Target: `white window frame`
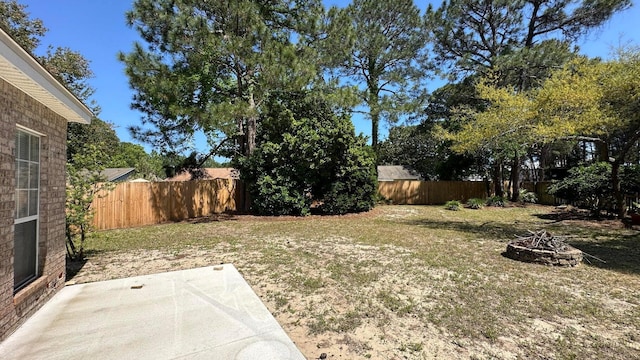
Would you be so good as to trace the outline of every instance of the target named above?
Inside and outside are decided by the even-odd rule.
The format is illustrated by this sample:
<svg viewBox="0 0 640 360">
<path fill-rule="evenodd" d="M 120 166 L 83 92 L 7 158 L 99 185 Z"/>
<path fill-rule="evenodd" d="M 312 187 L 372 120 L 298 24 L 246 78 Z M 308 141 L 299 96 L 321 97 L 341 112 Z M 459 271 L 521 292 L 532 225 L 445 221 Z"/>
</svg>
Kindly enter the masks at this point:
<svg viewBox="0 0 640 360">
<path fill-rule="evenodd" d="M 38 163 L 37 200 L 37 207 L 35 215 L 29 215 L 25 217 L 18 217 L 18 199 L 16 199 L 16 205 L 14 215 L 14 230 L 16 225 L 34 221 L 36 222 L 35 227 L 35 262 L 33 272 L 33 276 L 25 280 L 19 284 L 14 284 L 14 293 L 15 293 L 27 286 L 39 277 L 39 244 L 40 212 L 41 168 L 41 162 L 42 138 L 44 135 L 19 125 L 17 125 L 16 131 L 16 135 L 21 132 L 33 137 L 38 138 L 38 156 L 37 163 L 31 160 L 27 160 L 29 164 Z M 15 147 L 15 162 L 26 161 L 18 158 L 18 145 L 16 142 Z M 15 265 L 19 260 L 14 257 L 14 264 L 13 269 L 15 272 Z M 18 183 L 15 184 L 14 191 L 18 190 Z M 18 172 L 18 168 L 16 167 L 15 171 Z M 29 202 L 27 200 L 27 206 L 29 206 Z M 14 234 L 14 243 L 15 241 L 15 232 Z"/>
</svg>

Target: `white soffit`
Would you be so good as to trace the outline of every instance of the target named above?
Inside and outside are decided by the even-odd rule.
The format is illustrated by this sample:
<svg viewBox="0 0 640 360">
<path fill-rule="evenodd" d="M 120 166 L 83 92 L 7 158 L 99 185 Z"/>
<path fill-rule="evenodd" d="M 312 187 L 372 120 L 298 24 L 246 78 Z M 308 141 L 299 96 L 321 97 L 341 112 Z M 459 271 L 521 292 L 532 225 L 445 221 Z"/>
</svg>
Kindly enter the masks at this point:
<svg viewBox="0 0 640 360">
<path fill-rule="evenodd" d="M 93 115 L 90 109 L 62 85 L 29 54 L 0 28 L 0 77 L 64 118 L 68 121 L 89 124 Z"/>
</svg>

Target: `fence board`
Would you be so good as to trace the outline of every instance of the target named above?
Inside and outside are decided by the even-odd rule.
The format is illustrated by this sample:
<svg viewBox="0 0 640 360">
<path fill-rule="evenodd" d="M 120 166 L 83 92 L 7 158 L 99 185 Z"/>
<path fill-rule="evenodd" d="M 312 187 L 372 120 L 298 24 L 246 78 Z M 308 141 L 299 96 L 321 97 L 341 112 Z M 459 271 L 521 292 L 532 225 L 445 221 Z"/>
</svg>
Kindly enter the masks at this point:
<svg viewBox="0 0 640 360">
<path fill-rule="evenodd" d="M 420 181 L 413 181 L 401 180 L 403 181 L 379 182 L 379 193 L 385 198 L 390 200 L 395 204 L 423 205 L 432 204 L 443 204 L 450 200 L 466 201 L 470 198 L 482 198 L 486 196 L 486 185 L 482 182 L 444 181 L 434 181 L 430 182 Z"/>
<path fill-rule="evenodd" d="M 477 181 L 417 181 L 399 180 L 388 182 L 379 182 L 379 193 L 386 199 L 391 200 L 394 204 L 407 205 L 436 205 L 443 204 L 450 200 L 456 200 L 464 202 L 471 198 L 487 198 L 487 188 L 486 183 Z M 547 193 L 547 189 L 551 182 L 542 182 L 534 183 L 524 182 L 523 188 L 536 193 L 538 198 L 538 203 L 548 205 L 557 205 L 559 200 Z"/>
<path fill-rule="evenodd" d="M 182 182 L 126 183 L 118 183 L 115 188 L 103 197 L 96 198 L 92 204 L 95 214 L 93 221 L 94 227 L 100 230 L 131 227 L 155 224 L 171 221 L 178 221 L 190 218 L 199 217 L 230 211 L 243 210 L 236 205 L 243 205 L 236 200 L 241 198 L 242 187 L 237 180 L 224 179 Z"/>
</svg>

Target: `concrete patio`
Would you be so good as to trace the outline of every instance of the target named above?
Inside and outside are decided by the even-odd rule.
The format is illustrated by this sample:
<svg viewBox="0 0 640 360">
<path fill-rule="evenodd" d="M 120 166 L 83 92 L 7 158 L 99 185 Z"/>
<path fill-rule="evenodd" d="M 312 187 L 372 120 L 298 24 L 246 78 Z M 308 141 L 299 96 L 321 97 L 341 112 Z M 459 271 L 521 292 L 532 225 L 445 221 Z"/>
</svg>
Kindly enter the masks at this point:
<svg viewBox="0 0 640 360">
<path fill-rule="evenodd" d="M 14 359 L 89 359 L 93 360 L 108 359 L 301 359 L 305 358 L 232 264 L 69 286 L 65 287 L 14 333 L 0 345 L 0 358 L 5 360 Z"/>
</svg>

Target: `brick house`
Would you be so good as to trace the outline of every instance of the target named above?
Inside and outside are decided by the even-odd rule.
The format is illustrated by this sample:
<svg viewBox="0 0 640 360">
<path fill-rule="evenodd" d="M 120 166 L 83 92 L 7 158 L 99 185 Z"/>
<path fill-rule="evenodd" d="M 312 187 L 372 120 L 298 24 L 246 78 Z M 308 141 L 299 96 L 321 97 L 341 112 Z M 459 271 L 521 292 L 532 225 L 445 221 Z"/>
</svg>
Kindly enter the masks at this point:
<svg viewBox="0 0 640 360">
<path fill-rule="evenodd" d="M 65 285 L 65 174 L 67 125 L 68 121 L 88 124 L 93 116 L 90 110 L 64 87 L 29 54 L 4 32 L 0 29 L 0 341 L 4 339 Z"/>
</svg>

